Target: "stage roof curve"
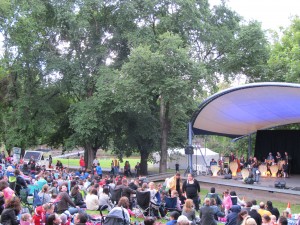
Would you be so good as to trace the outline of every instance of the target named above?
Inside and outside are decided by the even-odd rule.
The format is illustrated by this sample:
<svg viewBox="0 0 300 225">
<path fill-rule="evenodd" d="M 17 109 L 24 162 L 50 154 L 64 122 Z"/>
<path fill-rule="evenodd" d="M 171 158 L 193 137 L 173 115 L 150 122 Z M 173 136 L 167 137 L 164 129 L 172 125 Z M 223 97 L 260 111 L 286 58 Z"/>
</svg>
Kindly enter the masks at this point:
<svg viewBox="0 0 300 225">
<path fill-rule="evenodd" d="M 282 125 L 291 124 L 300 122 L 300 85 L 291 83 L 279 83 L 268 82 L 264 83 L 253 83 L 227 89 L 213 95 L 200 104 L 197 111 L 194 114 L 191 120 L 194 135 L 217 135 L 230 137 L 232 138 L 244 136 L 256 132 L 257 130 L 266 129 Z"/>
</svg>

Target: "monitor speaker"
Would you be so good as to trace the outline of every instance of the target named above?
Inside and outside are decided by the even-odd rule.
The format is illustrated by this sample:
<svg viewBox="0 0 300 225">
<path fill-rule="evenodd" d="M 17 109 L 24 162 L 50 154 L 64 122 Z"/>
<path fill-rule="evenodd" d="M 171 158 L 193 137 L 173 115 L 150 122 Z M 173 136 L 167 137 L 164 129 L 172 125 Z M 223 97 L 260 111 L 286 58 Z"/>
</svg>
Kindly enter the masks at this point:
<svg viewBox="0 0 300 225">
<path fill-rule="evenodd" d="M 224 177 L 224 179 L 232 179 L 232 174 L 225 174 Z"/>
<path fill-rule="evenodd" d="M 185 154 L 190 155 L 190 154 L 194 154 L 193 147 L 194 146 L 189 146 L 191 145 L 185 147 Z"/>
<path fill-rule="evenodd" d="M 276 181 L 275 180 L 274 185 L 276 188 L 281 188 L 282 189 L 286 188 L 286 182 L 284 181 Z"/>
</svg>

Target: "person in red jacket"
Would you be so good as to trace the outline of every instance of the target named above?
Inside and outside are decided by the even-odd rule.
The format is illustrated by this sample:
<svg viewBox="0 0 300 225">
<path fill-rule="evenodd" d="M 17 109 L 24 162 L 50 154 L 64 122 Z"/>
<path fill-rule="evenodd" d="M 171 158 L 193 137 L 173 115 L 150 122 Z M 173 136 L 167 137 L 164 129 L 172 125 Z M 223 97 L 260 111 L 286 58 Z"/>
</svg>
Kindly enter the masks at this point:
<svg viewBox="0 0 300 225">
<path fill-rule="evenodd" d="M 85 162 L 83 156 L 80 156 L 80 160 L 79 161 L 80 167 L 82 171 L 85 171 Z"/>
<path fill-rule="evenodd" d="M 45 215 L 45 210 L 43 206 L 37 206 L 34 211 L 33 219 L 33 223 L 36 225 L 43 225 L 41 224 L 46 222 Z"/>
</svg>

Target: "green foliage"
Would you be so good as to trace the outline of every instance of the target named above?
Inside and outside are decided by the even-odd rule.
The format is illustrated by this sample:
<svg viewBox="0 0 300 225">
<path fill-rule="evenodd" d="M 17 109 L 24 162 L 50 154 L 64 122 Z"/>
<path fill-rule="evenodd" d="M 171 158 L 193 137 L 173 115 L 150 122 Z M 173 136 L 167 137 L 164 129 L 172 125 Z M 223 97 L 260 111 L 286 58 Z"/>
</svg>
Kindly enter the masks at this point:
<svg viewBox="0 0 300 225">
<path fill-rule="evenodd" d="M 283 32 L 283 36 L 279 40 L 277 39 L 274 40 L 274 43 L 271 47 L 271 53 L 270 58 L 268 62 L 270 69 L 268 79 L 275 81 L 282 81 L 299 83 L 300 81 L 300 38 L 300 19 L 296 16 L 292 21 L 291 27 L 286 28 Z"/>
<path fill-rule="evenodd" d="M 128 156 L 135 152 L 140 152 L 144 167 L 151 152 L 160 150 L 162 154 L 161 162 L 165 164 L 167 147 L 183 146 L 186 142 L 186 124 L 196 107 L 197 101 L 204 98 L 205 92 L 215 92 L 220 76 L 230 79 L 241 73 L 254 80 L 264 69 L 264 64 L 268 56 L 264 34 L 259 24 L 255 22 L 241 24 L 241 17 L 223 4 L 210 8 L 207 0 L 184 0 L 166 1 L 156 0 L 134 1 L 126 0 L 122 1 L 86 0 L 62 1 L 58 0 L 46 1 L 29 0 L 27 1 L 0 1 L 0 31 L 4 38 L 4 54 L 0 66 L 0 95 L 1 111 L 0 132 L 1 138 L 9 147 L 16 146 L 26 147 L 39 144 L 62 145 L 66 148 L 81 146 L 86 149 L 85 159 L 90 163 L 98 148 L 106 149 L 110 147 L 118 157 Z"/>
</svg>

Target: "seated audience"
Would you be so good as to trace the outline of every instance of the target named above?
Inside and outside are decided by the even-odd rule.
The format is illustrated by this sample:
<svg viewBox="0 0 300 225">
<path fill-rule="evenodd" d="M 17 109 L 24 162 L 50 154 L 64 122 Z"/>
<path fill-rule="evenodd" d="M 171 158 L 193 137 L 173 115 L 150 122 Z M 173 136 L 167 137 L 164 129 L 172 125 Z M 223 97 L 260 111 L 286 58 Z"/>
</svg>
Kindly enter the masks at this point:
<svg viewBox="0 0 300 225">
<path fill-rule="evenodd" d="M 97 189 L 93 188 L 92 188 L 88 194 L 87 194 L 85 202 L 86 202 L 86 208 L 89 210 L 99 210 L 100 203 L 98 197 Z"/>
<path fill-rule="evenodd" d="M 113 207 L 113 204 L 109 196 L 109 189 L 108 187 L 104 187 L 103 191 L 100 195 L 99 202 L 101 208 L 103 205 L 107 205 L 109 207 L 107 208 L 109 212 Z"/>
<path fill-rule="evenodd" d="M 185 215 L 188 219 L 189 221 L 194 222 L 195 222 L 195 213 L 194 204 L 192 199 L 187 199 L 183 207 L 182 214 L 183 215 Z"/>
</svg>

